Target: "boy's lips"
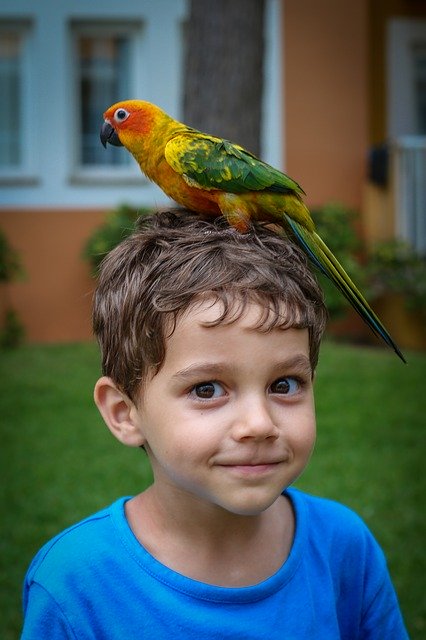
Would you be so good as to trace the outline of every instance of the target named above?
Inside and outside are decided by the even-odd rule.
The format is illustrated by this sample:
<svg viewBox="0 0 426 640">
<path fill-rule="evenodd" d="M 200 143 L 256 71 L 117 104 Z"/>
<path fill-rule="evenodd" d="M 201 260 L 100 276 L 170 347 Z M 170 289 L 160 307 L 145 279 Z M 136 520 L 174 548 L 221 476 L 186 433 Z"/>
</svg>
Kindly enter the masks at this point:
<svg viewBox="0 0 426 640">
<path fill-rule="evenodd" d="M 217 466 L 247 474 L 254 473 L 261 473 L 273 470 L 279 465 L 285 462 L 289 458 L 283 457 L 270 459 L 266 458 L 252 460 L 229 460 L 217 462 Z"/>
<path fill-rule="evenodd" d="M 252 467 L 261 466 L 266 466 L 278 464 L 285 460 L 282 458 L 280 459 L 264 460 L 264 459 L 256 461 L 251 460 L 247 461 L 242 460 L 236 461 L 222 462 L 218 463 L 219 466 L 230 467 L 236 467 L 240 466 L 247 467 L 254 466 Z"/>
<path fill-rule="evenodd" d="M 243 463 L 239 462 L 235 464 L 228 464 L 220 465 L 223 469 L 232 474 L 241 477 L 250 477 L 255 478 L 261 476 L 268 475 L 275 472 L 277 469 L 283 462 L 282 460 L 278 461 L 258 462 Z"/>
<path fill-rule="evenodd" d="M 290 453 L 286 451 L 285 452 L 273 455 L 269 454 L 262 456 L 257 455 L 237 457 L 220 457 L 214 462 L 219 466 L 229 467 L 246 466 L 263 466 L 274 465 L 285 462 L 289 459 Z"/>
</svg>

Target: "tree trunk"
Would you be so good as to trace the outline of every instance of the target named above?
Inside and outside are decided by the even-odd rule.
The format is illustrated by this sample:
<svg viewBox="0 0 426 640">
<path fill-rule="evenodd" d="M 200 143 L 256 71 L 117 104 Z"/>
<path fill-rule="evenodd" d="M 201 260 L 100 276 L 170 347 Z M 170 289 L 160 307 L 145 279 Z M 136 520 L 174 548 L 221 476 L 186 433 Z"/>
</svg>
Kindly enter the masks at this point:
<svg viewBox="0 0 426 640">
<path fill-rule="evenodd" d="M 263 82 L 263 48 L 264 0 L 191 0 L 189 21 L 186 26 L 186 48 L 184 76 L 184 117 L 187 124 L 203 131 L 238 143 L 258 155 L 260 150 L 261 113 Z"/>
</svg>

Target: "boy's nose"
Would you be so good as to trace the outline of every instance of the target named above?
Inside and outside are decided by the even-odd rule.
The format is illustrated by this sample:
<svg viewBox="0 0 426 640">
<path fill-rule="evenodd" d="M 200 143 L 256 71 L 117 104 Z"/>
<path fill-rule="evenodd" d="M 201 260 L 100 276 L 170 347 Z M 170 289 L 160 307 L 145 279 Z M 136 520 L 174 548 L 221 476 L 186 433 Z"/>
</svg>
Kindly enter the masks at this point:
<svg viewBox="0 0 426 640">
<path fill-rule="evenodd" d="M 274 421 L 271 411 L 266 399 L 252 399 L 249 401 L 242 401 L 238 408 L 232 434 L 235 440 L 251 439 L 258 441 L 269 439 L 276 439 L 279 435 L 279 430 Z"/>
</svg>

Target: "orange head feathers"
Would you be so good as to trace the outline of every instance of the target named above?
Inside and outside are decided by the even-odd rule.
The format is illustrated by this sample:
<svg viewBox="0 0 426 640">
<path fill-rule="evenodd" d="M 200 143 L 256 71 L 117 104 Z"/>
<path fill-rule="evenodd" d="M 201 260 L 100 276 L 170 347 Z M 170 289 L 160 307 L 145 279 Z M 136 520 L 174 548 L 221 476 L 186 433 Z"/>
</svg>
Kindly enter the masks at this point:
<svg viewBox="0 0 426 640">
<path fill-rule="evenodd" d="M 102 144 L 106 147 L 107 143 L 117 146 L 128 146 L 125 142 L 131 139 L 136 135 L 141 136 L 150 134 L 157 123 L 166 120 L 170 119 L 165 112 L 155 105 L 146 101 L 136 100 L 127 100 L 116 103 L 107 109 L 104 114 L 104 123 L 101 130 L 101 138 Z"/>
</svg>

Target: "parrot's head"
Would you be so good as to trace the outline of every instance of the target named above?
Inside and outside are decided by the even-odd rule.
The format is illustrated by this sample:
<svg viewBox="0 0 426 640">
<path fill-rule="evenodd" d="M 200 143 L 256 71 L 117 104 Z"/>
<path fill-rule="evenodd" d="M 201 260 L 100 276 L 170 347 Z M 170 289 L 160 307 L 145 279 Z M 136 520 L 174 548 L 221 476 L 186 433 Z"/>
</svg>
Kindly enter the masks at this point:
<svg viewBox="0 0 426 640">
<path fill-rule="evenodd" d="M 103 145 L 106 149 L 107 143 L 116 146 L 125 146 L 128 150 L 132 151 L 135 144 L 150 133 L 158 120 L 167 116 L 160 108 L 148 102 L 139 100 L 126 100 L 114 104 L 103 113 L 104 121 L 100 133 L 100 138 Z"/>
</svg>

